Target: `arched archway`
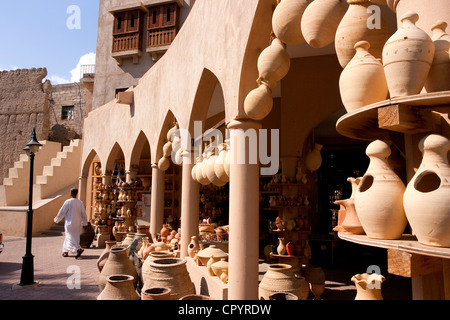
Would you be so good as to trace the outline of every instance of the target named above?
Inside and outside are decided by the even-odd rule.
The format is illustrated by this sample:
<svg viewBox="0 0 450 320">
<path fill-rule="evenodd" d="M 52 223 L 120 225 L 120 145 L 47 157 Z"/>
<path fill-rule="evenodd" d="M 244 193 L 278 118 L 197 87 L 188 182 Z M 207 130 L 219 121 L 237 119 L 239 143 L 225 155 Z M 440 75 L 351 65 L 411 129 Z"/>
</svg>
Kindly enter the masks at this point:
<svg viewBox="0 0 450 320">
<path fill-rule="evenodd" d="M 112 148 L 106 162 L 104 171 L 103 172 L 103 178 L 104 176 L 103 183 L 106 184 L 110 184 L 115 183 L 119 180 L 126 180 L 125 159 L 123 151 L 120 145 L 116 142 Z"/>
</svg>

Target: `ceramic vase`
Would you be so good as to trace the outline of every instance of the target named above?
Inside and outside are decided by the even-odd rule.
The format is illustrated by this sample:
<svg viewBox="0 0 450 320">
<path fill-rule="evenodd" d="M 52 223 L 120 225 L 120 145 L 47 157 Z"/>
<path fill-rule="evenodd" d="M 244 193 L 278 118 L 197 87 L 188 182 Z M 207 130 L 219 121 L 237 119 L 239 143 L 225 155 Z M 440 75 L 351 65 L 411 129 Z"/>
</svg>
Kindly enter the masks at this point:
<svg viewBox="0 0 450 320">
<path fill-rule="evenodd" d="M 367 8 L 372 5 L 374 5 L 367 0 L 347 0 L 349 7 L 341 21 L 337 29 L 335 36 L 335 45 L 336 53 L 340 64 L 344 69 L 346 66 L 355 55 L 355 51 L 354 47 L 357 42 L 362 40 L 367 41 L 371 44 L 371 53 L 375 58 L 380 59 L 382 58 L 383 45 L 388 40 L 389 36 L 387 25 L 383 17 L 379 17 L 378 26 L 371 26 L 369 29 L 369 23 L 373 18 L 373 13 Z"/>
<path fill-rule="evenodd" d="M 370 43 L 366 41 L 358 41 L 355 45 L 356 54 L 343 70 L 340 77 L 339 86 L 342 102 L 347 112 L 351 112 L 370 104 L 381 101 L 386 99 L 388 94 L 388 88 L 383 66 L 381 62 L 369 53 Z"/>
<path fill-rule="evenodd" d="M 288 72 L 290 68 L 290 57 L 286 49 L 286 45 L 278 38 L 274 38 L 269 46 L 262 51 L 258 59 L 257 65 L 261 81 L 267 83 L 270 88 L 274 88 L 277 82 L 283 78 Z"/>
<path fill-rule="evenodd" d="M 290 293 L 296 296 L 300 299 L 302 298 L 302 294 L 304 282 L 300 281 L 294 274 L 292 270 L 292 266 L 287 264 L 273 264 L 269 265 L 267 271 L 262 278 L 258 288 L 260 300 L 269 300 L 270 295 L 281 292 Z"/>
<path fill-rule="evenodd" d="M 189 257 L 194 258 L 196 254 L 197 254 L 200 249 L 198 239 L 196 236 L 192 236 L 189 244 L 187 249 Z"/>
<path fill-rule="evenodd" d="M 286 245 L 286 251 L 289 256 L 294 256 L 295 254 L 295 247 L 293 242 L 292 241 L 288 241 L 288 243 Z"/>
<path fill-rule="evenodd" d="M 140 300 L 140 296 L 135 289 L 133 276 L 127 275 L 115 274 L 117 275 L 111 275 L 107 277 L 107 281 L 105 287 L 102 291 L 97 298 L 97 300 Z"/>
<path fill-rule="evenodd" d="M 128 275 L 133 277 L 134 288 L 136 287 L 138 282 L 138 274 L 135 267 L 129 259 L 127 253 L 127 249 L 118 247 L 112 247 L 109 256 L 100 274 L 98 279 L 98 283 L 100 291 L 103 291 L 107 283 L 107 277 L 111 275 L 118 275 L 116 274 L 124 275 Z"/>
<path fill-rule="evenodd" d="M 353 198 L 335 201 L 335 204 L 343 207 L 345 211 L 345 215 L 343 221 L 339 224 L 346 232 L 357 235 L 361 235 L 365 234 L 364 230 L 358 217 L 355 207 L 355 200 Z"/>
<path fill-rule="evenodd" d="M 446 91 L 450 90 L 450 35 L 446 34 L 447 23 L 443 21 L 437 21 L 432 27 L 431 29 L 433 33 L 432 38 L 435 48 L 434 58 L 425 85 L 427 92 L 431 92 Z"/>
<path fill-rule="evenodd" d="M 391 154 L 391 150 L 389 146 L 385 141 L 377 140 L 367 146 L 366 153 L 370 160 L 368 168 L 366 172 L 362 178 L 355 195 L 355 206 L 358 217 L 364 230 L 369 238 L 384 239 L 399 239 L 405 229 L 407 222 L 403 206 L 403 196 L 405 189 L 405 185 L 389 165 L 388 158 Z"/>
<path fill-rule="evenodd" d="M 385 280 L 385 277 L 376 273 L 370 274 L 364 273 L 366 274 L 360 274 L 354 275 L 351 279 L 356 285 L 357 292 L 355 300 L 383 300 L 381 289 L 382 284 Z"/>
<path fill-rule="evenodd" d="M 450 168 L 448 160 L 448 153 L 450 149 L 450 143 L 449 139 L 443 136 L 435 134 L 431 134 L 422 139 L 419 144 L 419 148 L 423 154 L 422 161 L 417 171 L 408 184 L 403 199 L 406 215 L 414 233 L 420 243 L 431 246 L 442 247 L 450 247 Z"/>
<path fill-rule="evenodd" d="M 83 227 L 81 234 L 80 232 L 80 247 L 83 248 L 89 248 L 91 245 L 95 237 L 95 233 L 93 228 L 90 222 L 88 222 L 88 225 L 86 231 Z"/>
<path fill-rule="evenodd" d="M 345 0 L 314 0 L 306 9 L 301 20 L 301 30 L 306 41 L 312 48 L 322 48 L 334 42 L 337 29 L 348 8 L 348 6 Z"/>
<path fill-rule="evenodd" d="M 278 255 L 284 255 L 286 252 L 286 247 L 284 242 L 284 238 L 278 238 L 279 242 L 277 247 L 277 251 Z"/>
<path fill-rule="evenodd" d="M 166 258 L 162 259 L 156 259 L 148 263 L 148 268 L 142 268 L 143 278 L 143 291 L 153 287 L 160 287 L 169 288 L 171 291 L 171 300 L 177 300 L 186 295 L 195 293 L 195 289 L 186 267 L 186 260 L 175 258 Z"/>
<path fill-rule="evenodd" d="M 323 146 L 319 144 L 314 144 L 314 149 L 309 152 L 305 159 L 305 165 L 307 169 L 311 171 L 315 171 L 319 169 L 322 163 L 321 148 L 322 150 Z"/>
<path fill-rule="evenodd" d="M 427 33 L 416 26 L 419 17 L 417 13 L 410 11 L 402 16 L 401 21 L 402 25 L 398 29 L 389 39 L 386 43 L 383 50 L 383 63 L 389 90 L 391 97 L 400 97 L 419 94 L 424 86 L 426 81 L 434 58 L 435 48 L 432 40 Z"/>
<path fill-rule="evenodd" d="M 111 250 L 111 247 L 117 243 L 117 241 L 109 240 L 105 241 L 105 243 L 106 246 L 102 253 L 101 252 L 100 256 L 97 261 L 97 266 L 100 272 L 101 272 L 104 266 L 104 265 L 108 259 L 110 250 Z"/>
<path fill-rule="evenodd" d="M 275 8 L 272 18 L 272 26 L 274 34 L 284 43 L 288 45 L 299 45 L 305 41 L 302 34 L 301 25 L 299 22 L 302 18 L 304 11 L 312 0 L 282 0 Z"/>
<path fill-rule="evenodd" d="M 168 288 L 164 288 L 156 287 L 155 288 L 151 288 L 147 289 L 141 293 L 141 299 L 144 300 L 170 300 L 171 292 L 172 291 Z"/>
</svg>

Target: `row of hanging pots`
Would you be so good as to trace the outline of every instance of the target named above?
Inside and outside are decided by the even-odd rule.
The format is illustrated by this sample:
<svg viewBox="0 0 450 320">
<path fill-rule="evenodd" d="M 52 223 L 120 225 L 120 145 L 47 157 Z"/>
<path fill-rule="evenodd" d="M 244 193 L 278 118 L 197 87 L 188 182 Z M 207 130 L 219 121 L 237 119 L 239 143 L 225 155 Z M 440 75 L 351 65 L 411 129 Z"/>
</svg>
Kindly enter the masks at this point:
<svg viewBox="0 0 450 320">
<path fill-rule="evenodd" d="M 182 162 L 181 153 L 182 153 L 180 136 L 179 131 L 179 127 L 178 123 L 174 123 L 176 124 L 168 131 L 167 136 L 167 141 L 163 147 L 163 154 L 162 158 L 158 161 L 158 168 L 162 171 L 166 171 L 169 169 L 171 162 L 172 154 L 175 153 L 175 157 L 174 162 L 180 166 Z"/>
<path fill-rule="evenodd" d="M 423 155 L 422 161 L 417 171 L 406 187 L 402 181 L 390 166 L 388 159 L 392 151 L 386 142 L 379 140 L 373 142 L 366 148 L 366 153 L 370 160 L 368 168 L 358 185 L 355 181 L 351 182 L 357 185 L 349 200 L 335 202 L 345 207 L 345 217 L 340 227 L 345 231 L 356 234 L 366 234 L 369 238 L 380 239 L 400 239 L 409 221 L 409 223 L 419 243 L 431 246 L 444 247 L 450 247 L 450 196 L 450 168 L 447 156 L 450 149 L 450 139 L 437 134 L 429 134 L 420 141 L 419 148 Z"/>
<path fill-rule="evenodd" d="M 212 184 L 219 187 L 224 185 L 229 182 L 230 172 L 229 151 L 229 147 L 227 143 L 223 143 L 216 146 L 210 144 L 207 148 L 208 152 L 204 152 L 202 156 L 198 157 L 196 163 L 192 169 L 191 174 L 193 180 L 198 182 L 203 185 L 207 185 Z M 217 152 L 215 147 L 217 147 Z"/>
</svg>

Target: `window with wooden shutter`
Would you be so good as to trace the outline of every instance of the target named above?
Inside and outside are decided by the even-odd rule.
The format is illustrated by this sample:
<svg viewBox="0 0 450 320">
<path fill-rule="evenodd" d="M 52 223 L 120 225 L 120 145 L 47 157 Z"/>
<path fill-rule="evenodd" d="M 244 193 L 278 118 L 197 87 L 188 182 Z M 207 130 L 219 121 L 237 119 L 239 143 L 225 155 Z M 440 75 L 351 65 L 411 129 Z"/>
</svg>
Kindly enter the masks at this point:
<svg viewBox="0 0 450 320">
<path fill-rule="evenodd" d="M 173 41 L 178 31 L 179 7 L 177 3 L 172 3 L 168 4 L 148 7 L 147 34 L 147 52 L 153 48 L 169 46 Z"/>
<path fill-rule="evenodd" d="M 131 10 L 129 11 L 118 12 L 114 13 L 113 47 L 112 52 L 117 52 L 135 50 L 140 50 L 142 46 L 142 41 L 143 27 L 142 29 L 143 16 L 142 11 L 138 10 Z"/>
</svg>

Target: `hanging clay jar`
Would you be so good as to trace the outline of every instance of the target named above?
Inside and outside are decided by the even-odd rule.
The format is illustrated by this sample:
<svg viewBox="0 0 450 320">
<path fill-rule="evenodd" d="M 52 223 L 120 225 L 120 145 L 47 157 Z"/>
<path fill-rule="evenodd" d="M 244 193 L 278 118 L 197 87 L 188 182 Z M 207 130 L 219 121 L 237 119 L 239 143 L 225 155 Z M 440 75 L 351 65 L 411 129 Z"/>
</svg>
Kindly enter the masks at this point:
<svg viewBox="0 0 450 320">
<path fill-rule="evenodd" d="M 339 84 L 341 98 L 347 112 L 351 112 L 370 104 L 381 101 L 386 99 L 388 94 L 388 88 L 383 66 L 381 62 L 369 53 L 370 43 L 366 41 L 358 41 L 355 45 L 356 54 L 343 70 L 340 77 Z"/>
<path fill-rule="evenodd" d="M 203 156 L 198 165 L 196 169 L 196 179 L 199 183 L 203 185 L 207 185 L 211 183 L 210 182 L 207 178 L 203 176 L 203 166 L 204 166 L 206 162 L 206 158 Z"/>
<path fill-rule="evenodd" d="M 437 21 L 432 27 L 431 29 L 433 33 L 432 37 L 435 47 L 435 52 L 434 57 L 425 86 L 427 92 L 431 92 L 446 91 L 450 90 L 450 36 L 445 31 L 447 27 L 447 23 L 443 21 Z"/>
<path fill-rule="evenodd" d="M 314 0 L 306 9 L 302 17 L 301 24 L 301 30 L 306 41 L 312 48 L 322 48 L 334 42 L 337 29 L 340 22 L 344 16 L 348 8 L 348 6 L 345 0 Z"/>
<path fill-rule="evenodd" d="M 406 215 L 414 233 L 420 243 L 431 246 L 444 247 L 450 247 L 450 168 L 448 160 L 448 153 L 450 149 L 450 140 L 443 136 L 435 134 L 431 134 L 422 139 L 419 144 L 419 148 L 423 154 L 422 162 L 414 176 L 408 184 L 403 198 Z"/>
<path fill-rule="evenodd" d="M 269 46 L 262 51 L 258 59 L 257 65 L 259 73 L 259 76 L 262 82 L 266 82 L 270 88 L 274 88 L 277 82 L 286 76 L 290 68 L 290 57 L 286 49 L 286 45 L 282 43 L 281 39 L 274 38 Z"/>
<path fill-rule="evenodd" d="M 362 40 L 367 41 L 371 44 L 371 54 L 376 58 L 382 59 L 383 46 L 389 37 L 387 25 L 383 17 L 379 15 L 379 26 L 370 26 L 370 21 L 374 19 L 372 11 L 367 8 L 372 5 L 374 5 L 367 0 L 347 0 L 349 7 L 341 21 L 336 32 L 335 39 L 335 46 L 336 52 L 340 65 L 344 68 L 355 55 L 355 51 L 354 47 L 357 42 Z"/>
<path fill-rule="evenodd" d="M 177 123 L 170 129 L 169 130 L 167 134 L 167 140 L 169 141 L 173 141 L 174 134 L 175 134 L 179 127 Z"/>
<path fill-rule="evenodd" d="M 272 27 L 275 35 L 284 43 L 288 45 L 298 45 L 306 41 L 303 37 L 300 23 L 304 12 L 308 5 L 313 0 L 282 0 L 275 8 L 272 19 Z"/>
<path fill-rule="evenodd" d="M 296 295 L 301 300 L 303 293 L 304 282 L 295 276 L 292 270 L 292 266 L 287 264 L 273 264 L 268 266 L 267 272 L 264 275 L 259 284 L 258 291 L 260 301 L 261 300 L 268 300 L 270 295 L 280 292 L 290 293 Z"/>
<path fill-rule="evenodd" d="M 355 300 L 384 300 L 382 296 L 381 288 L 381 284 L 385 281 L 385 277 L 381 275 L 374 273 L 370 274 L 366 273 L 354 275 L 350 280 L 355 283 L 357 291 L 356 295 Z"/>
<path fill-rule="evenodd" d="M 105 287 L 102 291 L 97 298 L 97 300 L 140 300 L 140 295 L 136 292 L 134 284 L 133 285 L 134 280 L 133 276 L 120 274 L 116 274 L 107 277 L 107 283 Z"/>
<path fill-rule="evenodd" d="M 159 170 L 163 171 L 167 171 L 169 169 L 170 165 L 170 158 L 163 157 L 159 160 L 158 165 Z"/>
<path fill-rule="evenodd" d="M 223 181 L 216 175 L 215 170 L 215 164 L 218 157 L 219 156 L 215 155 L 215 151 L 213 150 L 210 156 L 205 165 L 206 175 L 208 179 L 213 185 L 218 186 L 224 186 L 227 182 L 228 181 Z"/>
<path fill-rule="evenodd" d="M 197 156 L 195 163 L 195 164 L 192 169 L 191 172 L 191 176 L 194 181 L 198 182 L 197 179 L 196 175 L 196 171 L 200 162 L 200 158 L 198 157 Z"/>
<path fill-rule="evenodd" d="M 402 24 L 398 29 L 386 43 L 383 50 L 383 63 L 389 90 L 391 97 L 399 97 L 419 94 L 424 86 L 434 58 L 435 48 L 432 40 L 426 33 L 415 25 L 419 18 L 417 13 L 410 11 L 402 16 L 401 20 Z"/>
<path fill-rule="evenodd" d="M 133 277 L 134 288 L 137 286 L 138 279 L 138 275 L 135 267 L 132 263 L 128 257 L 128 251 L 126 248 L 118 247 L 111 248 L 109 256 L 99 276 L 98 283 L 100 291 L 104 290 L 107 283 L 107 277 L 113 275 L 128 275 Z"/>
<path fill-rule="evenodd" d="M 215 174 L 219 180 L 227 182 L 229 181 L 229 175 L 228 177 L 226 170 L 225 172 L 225 167 L 226 157 L 228 152 L 226 143 L 222 143 L 224 144 L 219 145 L 218 150 L 219 148 L 219 154 L 216 159 L 214 164 L 214 168 Z"/>
<path fill-rule="evenodd" d="M 369 238 L 384 239 L 399 239 L 406 227 L 407 221 L 403 207 L 403 196 L 405 189 L 405 185 L 389 165 L 388 158 L 391 154 L 391 150 L 389 146 L 385 141 L 377 140 L 369 144 L 366 150 L 366 154 L 371 159 L 367 170 L 358 186 L 355 196 L 355 206 L 358 217 L 364 230 Z"/>
<path fill-rule="evenodd" d="M 306 156 L 305 161 L 305 165 L 307 169 L 311 171 L 315 171 L 319 169 L 322 163 L 321 148 L 322 150 L 323 146 L 319 144 L 315 144 L 313 150 Z"/>
<path fill-rule="evenodd" d="M 334 204 L 343 206 L 345 211 L 344 219 L 340 225 L 345 231 L 352 234 L 359 235 L 365 234 L 364 230 L 358 217 L 357 214 L 354 203 L 354 199 L 350 198 L 350 199 L 339 200 L 334 202 Z"/>
<path fill-rule="evenodd" d="M 261 120 L 265 118 L 271 111 L 273 107 L 273 102 L 272 91 L 268 84 L 263 82 L 259 87 L 251 91 L 247 96 L 244 102 L 244 108 L 245 112 L 251 119 L 256 120 Z"/>
<path fill-rule="evenodd" d="M 277 247 L 277 251 L 278 255 L 284 255 L 286 252 L 286 247 L 284 243 L 284 238 L 279 238 L 279 243 Z"/>
<path fill-rule="evenodd" d="M 166 143 L 163 147 L 163 156 L 167 158 L 170 158 L 171 157 L 172 149 L 172 141 L 171 143 L 170 141 Z"/>
</svg>

